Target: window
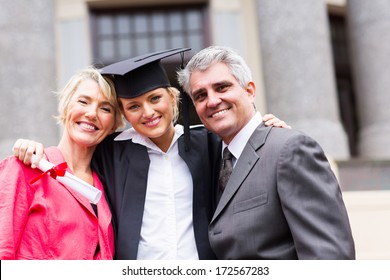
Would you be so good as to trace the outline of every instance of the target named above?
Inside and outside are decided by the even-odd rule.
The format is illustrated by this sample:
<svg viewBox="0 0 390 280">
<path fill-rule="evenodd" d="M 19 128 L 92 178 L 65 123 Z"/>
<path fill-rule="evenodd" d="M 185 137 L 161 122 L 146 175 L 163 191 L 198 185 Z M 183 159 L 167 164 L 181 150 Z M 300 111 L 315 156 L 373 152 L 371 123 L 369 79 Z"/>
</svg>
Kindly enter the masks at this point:
<svg viewBox="0 0 390 280">
<path fill-rule="evenodd" d="M 187 6 L 158 8 L 105 10 L 91 10 L 92 19 L 93 41 L 93 49 L 95 61 L 100 63 L 107 64 L 111 63 L 146 53 L 179 47 L 191 47 L 194 54 L 206 45 L 205 22 L 206 24 L 204 4 L 197 6 Z"/>
<path fill-rule="evenodd" d="M 144 54 L 179 47 L 190 47 L 191 51 L 184 54 L 187 61 L 192 55 L 208 45 L 208 24 L 206 14 L 206 5 L 202 4 L 201 5 L 150 7 L 141 8 L 101 9 L 93 9 L 90 11 L 91 15 L 91 24 L 93 48 L 93 62 L 97 67 Z M 172 85 L 179 88 L 176 79 L 176 71 L 180 61 L 180 56 L 176 56 L 162 60 Z M 200 122 L 191 101 L 190 104 L 190 124 L 199 124 Z M 182 121 L 180 116 L 178 123 Z"/>
</svg>

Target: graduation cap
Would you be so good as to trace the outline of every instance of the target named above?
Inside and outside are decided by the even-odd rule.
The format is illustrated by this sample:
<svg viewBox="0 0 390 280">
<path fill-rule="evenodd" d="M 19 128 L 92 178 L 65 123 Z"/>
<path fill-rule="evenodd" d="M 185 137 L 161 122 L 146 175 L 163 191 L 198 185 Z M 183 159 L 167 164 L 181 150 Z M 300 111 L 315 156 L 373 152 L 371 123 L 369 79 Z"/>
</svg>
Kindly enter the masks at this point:
<svg viewBox="0 0 390 280">
<path fill-rule="evenodd" d="M 106 66 L 100 69 L 100 73 L 104 75 L 113 75 L 116 92 L 118 97 L 125 98 L 133 98 L 155 89 L 163 87 L 163 88 L 170 87 L 171 85 L 165 70 L 161 63 L 161 59 L 180 53 L 181 55 L 181 68 L 184 69 L 184 52 L 191 50 L 190 48 L 176 48 L 163 51 L 142 55 L 122 61 Z M 189 97 L 182 91 L 181 95 L 183 103 L 183 110 L 182 115 L 184 130 L 185 150 L 189 152 L 190 146 L 189 115 Z"/>
<path fill-rule="evenodd" d="M 180 53 L 182 56 L 182 65 L 183 63 L 183 56 L 185 51 L 189 51 L 191 48 L 176 48 L 168 50 L 142 55 L 122 61 L 106 66 L 100 69 L 100 73 L 104 75 L 114 75 L 114 82 L 116 91 L 118 97 L 127 98 L 133 98 L 160 87 L 169 87 L 171 86 L 165 70 L 161 64 L 161 59 Z"/>
</svg>

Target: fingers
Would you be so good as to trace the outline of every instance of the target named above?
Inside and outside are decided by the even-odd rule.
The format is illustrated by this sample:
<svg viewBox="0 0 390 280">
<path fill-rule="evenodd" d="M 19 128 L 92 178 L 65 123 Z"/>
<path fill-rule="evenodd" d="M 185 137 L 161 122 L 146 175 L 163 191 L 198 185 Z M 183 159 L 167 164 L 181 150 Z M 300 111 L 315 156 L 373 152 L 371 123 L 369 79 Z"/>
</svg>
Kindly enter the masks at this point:
<svg viewBox="0 0 390 280">
<path fill-rule="evenodd" d="M 284 128 L 288 128 L 291 129 L 291 126 L 287 125 L 284 121 L 279 121 L 272 124 L 272 125 L 276 127 Z"/>
<path fill-rule="evenodd" d="M 32 162 L 31 167 L 34 168 L 38 167 L 38 165 L 39 161 L 43 158 L 44 148 L 42 144 L 40 143 L 35 143 L 36 145 L 35 150 L 35 154 L 32 159 Z"/>
<path fill-rule="evenodd" d="M 272 114 L 265 114 L 263 117 L 264 124 L 267 126 L 273 126 L 283 128 L 290 128 L 291 130 L 291 126 L 288 125 L 283 121 L 276 117 Z"/>
<path fill-rule="evenodd" d="M 32 168 L 36 168 L 40 159 L 43 157 L 43 145 L 34 141 L 25 139 L 18 139 L 15 143 L 12 149 L 14 155 L 26 165 L 31 165 Z M 33 160 L 33 156 L 34 154 L 34 158 Z"/>
<path fill-rule="evenodd" d="M 276 117 L 272 114 L 267 114 L 263 116 L 263 122 L 264 122 L 266 126 L 271 126 L 276 124 L 274 123 L 278 123 L 283 122 L 278 118 Z"/>
<path fill-rule="evenodd" d="M 15 156 L 18 157 L 19 150 L 22 139 L 17 139 L 12 148 L 12 151 Z"/>
<path fill-rule="evenodd" d="M 263 121 L 266 122 L 268 121 L 277 118 L 272 114 L 266 114 L 264 115 L 263 116 Z"/>
<path fill-rule="evenodd" d="M 12 149 L 13 153 L 19 160 L 23 160 L 24 159 L 24 155 L 26 151 L 27 147 L 27 141 L 29 140 L 22 139 L 18 139 L 15 143 Z"/>
</svg>

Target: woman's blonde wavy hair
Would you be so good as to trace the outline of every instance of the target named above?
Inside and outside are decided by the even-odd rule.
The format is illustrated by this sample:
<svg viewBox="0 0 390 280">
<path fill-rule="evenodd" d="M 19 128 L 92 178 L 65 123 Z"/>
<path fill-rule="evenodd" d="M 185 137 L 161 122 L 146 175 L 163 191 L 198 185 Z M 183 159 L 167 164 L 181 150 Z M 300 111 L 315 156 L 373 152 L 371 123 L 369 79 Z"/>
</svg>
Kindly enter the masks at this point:
<svg viewBox="0 0 390 280">
<path fill-rule="evenodd" d="M 120 109 L 117 101 L 117 97 L 114 85 L 112 81 L 108 77 L 103 77 L 97 69 L 91 66 L 87 68 L 80 71 L 71 77 L 69 81 L 62 90 L 56 93 L 59 102 L 58 105 L 58 111 L 59 115 L 55 117 L 60 124 L 64 125 L 65 119 L 67 114 L 69 103 L 78 87 L 80 83 L 88 79 L 94 80 L 99 86 L 101 90 L 103 95 L 107 98 L 109 102 L 113 107 L 115 111 L 115 129 L 121 128 L 125 126 L 124 118 Z"/>
</svg>

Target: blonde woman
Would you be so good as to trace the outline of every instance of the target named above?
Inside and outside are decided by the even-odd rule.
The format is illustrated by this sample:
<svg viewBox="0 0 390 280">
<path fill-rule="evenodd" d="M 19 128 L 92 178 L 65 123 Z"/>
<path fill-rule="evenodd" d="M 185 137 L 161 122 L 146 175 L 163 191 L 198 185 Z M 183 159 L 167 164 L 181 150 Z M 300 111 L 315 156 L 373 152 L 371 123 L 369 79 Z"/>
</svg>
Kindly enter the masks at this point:
<svg viewBox="0 0 390 280">
<path fill-rule="evenodd" d="M 48 175 L 41 176 L 42 172 L 37 169 L 33 169 L 25 165 L 13 155 L 0 162 L 0 225 L 0 259 L 112 259 L 114 254 L 114 236 L 110 209 L 103 195 L 96 207 L 86 199 Z M 58 93 L 59 101 L 59 122 L 64 125 L 63 135 L 57 146 L 45 149 L 44 155 L 52 164 L 64 167 L 62 163 L 67 162 L 66 170 L 104 192 L 102 183 L 91 167 L 91 159 L 97 145 L 107 136 L 123 125 L 122 117 L 116 102 L 116 94 L 111 82 L 107 80 L 94 68 L 88 68 L 74 75 L 62 91 Z M 31 182 L 38 178 L 35 183 Z"/>
</svg>

